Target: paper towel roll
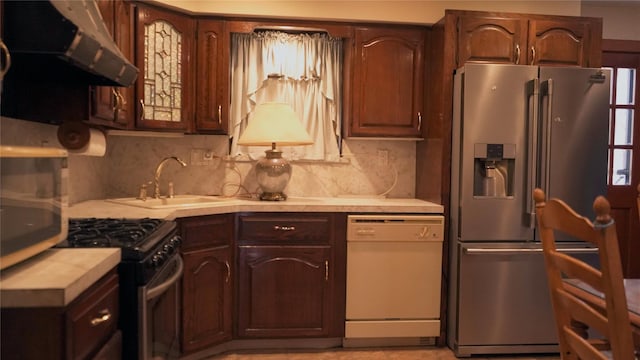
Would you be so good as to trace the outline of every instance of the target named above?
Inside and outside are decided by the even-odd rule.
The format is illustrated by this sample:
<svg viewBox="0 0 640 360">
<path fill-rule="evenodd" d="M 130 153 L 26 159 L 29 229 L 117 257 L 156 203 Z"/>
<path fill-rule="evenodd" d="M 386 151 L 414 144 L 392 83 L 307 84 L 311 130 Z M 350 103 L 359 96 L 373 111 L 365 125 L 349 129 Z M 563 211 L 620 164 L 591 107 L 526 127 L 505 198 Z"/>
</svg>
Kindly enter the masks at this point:
<svg viewBox="0 0 640 360">
<path fill-rule="evenodd" d="M 91 128 L 85 124 L 80 122 L 69 122 L 61 125 L 58 129 L 58 139 L 63 147 L 67 148 L 70 154 L 84 155 L 89 156 L 104 156 L 106 151 L 106 137 L 100 130 Z"/>
</svg>

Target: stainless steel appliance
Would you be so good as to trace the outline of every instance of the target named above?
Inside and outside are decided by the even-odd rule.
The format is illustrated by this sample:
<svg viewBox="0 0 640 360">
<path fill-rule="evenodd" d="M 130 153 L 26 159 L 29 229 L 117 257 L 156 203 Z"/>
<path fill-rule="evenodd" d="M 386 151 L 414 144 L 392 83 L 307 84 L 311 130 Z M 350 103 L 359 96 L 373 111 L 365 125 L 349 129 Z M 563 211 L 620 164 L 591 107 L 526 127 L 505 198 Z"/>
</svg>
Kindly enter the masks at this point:
<svg viewBox="0 0 640 360">
<path fill-rule="evenodd" d="M 122 359 L 177 359 L 180 355 L 179 339 L 180 281 L 183 270 L 183 262 L 178 250 L 181 242 L 175 222 L 156 219 L 105 219 L 87 218 L 87 219 L 69 219 L 69 236 L 58 247 L 120 247 L 122 254 L 122 259 L 118 266 L 120 302 L 120 312 L 119 327 L 122 332 Z"/>
<path fill-rule="evenodd" d="M 442 215 L 349 215 L 347 229 L 346 309 L 345 338 L 343 342 L 344 347 L 396 345 L 416 345 L 433 343 L 432 339 L 440 335 L 440 312 L 442 243 L 444 235 L 444 219 Z"/>
<path fill-rule="evenodd" d="M 68 220 L 67 216 L 68 198 L 68 176 L 67 151 L 54 148 L 14 146 L 0 146 L 0 269 L 4 269 L 29 258 L 59 243 L 67 237 Z"/>
<path fill-rule="evenodd" d="M 535 209 L 531 191 L 536 187 L 542 187 L 549 197 L 560 197 L 581 214 L 595 216 L 591 207 L 594 196 L 606 193 L 608 125 L 610 75 L 608 71 L 600 69 L 481 64 L 468 64 L 456 71 L 454 85 L 454 111 L 452 147 L 449 299 L 447 339 L 456 356 L 468 356 L 473 354 L 554 352 L 558 349 L 540 242 L 535 230 Z M 591 263 L 597 262 L 596 251 L 583 243 L 570 238 L 561 238 L 561 246 L 569 252 L 581 253 Z"/>
</svg>

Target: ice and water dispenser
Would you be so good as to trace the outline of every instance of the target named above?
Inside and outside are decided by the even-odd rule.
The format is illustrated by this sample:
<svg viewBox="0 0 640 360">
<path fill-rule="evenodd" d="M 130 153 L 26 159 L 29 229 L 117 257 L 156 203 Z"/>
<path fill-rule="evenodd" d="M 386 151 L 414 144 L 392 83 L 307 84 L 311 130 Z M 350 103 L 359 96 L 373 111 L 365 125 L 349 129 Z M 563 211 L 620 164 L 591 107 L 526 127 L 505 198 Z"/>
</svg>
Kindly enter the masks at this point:
<svg viewBox="0 0 640 360">
<path fill-rule="evenodd" d="M 515 151 L 516 153 L 515 144 L 498 144 L 476 143 L 474 147 L 474 197 L 508 198 L 514 196 Z"/>
</svg>

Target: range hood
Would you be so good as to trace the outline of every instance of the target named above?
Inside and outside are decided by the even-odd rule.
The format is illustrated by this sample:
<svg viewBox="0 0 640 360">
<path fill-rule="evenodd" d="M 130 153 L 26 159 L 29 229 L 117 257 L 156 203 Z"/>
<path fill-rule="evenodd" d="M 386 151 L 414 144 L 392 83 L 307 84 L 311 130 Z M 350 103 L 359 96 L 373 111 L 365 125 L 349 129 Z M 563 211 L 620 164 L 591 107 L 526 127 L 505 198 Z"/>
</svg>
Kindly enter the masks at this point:
<svg viewBox="0 0 640 360">
<path fill-rule="evenodd" d="M 103 20 L 95 0 L 51 0 L 49 1 L 3 1 L 4 32 L 3 36 L 11 54 L 13 65 L 40 78 L 51 81 L 80 83 L 88 85 L 129 86 L 135 82 L 139 70 L 125 58 L 113 40 Z"/>
</svg>

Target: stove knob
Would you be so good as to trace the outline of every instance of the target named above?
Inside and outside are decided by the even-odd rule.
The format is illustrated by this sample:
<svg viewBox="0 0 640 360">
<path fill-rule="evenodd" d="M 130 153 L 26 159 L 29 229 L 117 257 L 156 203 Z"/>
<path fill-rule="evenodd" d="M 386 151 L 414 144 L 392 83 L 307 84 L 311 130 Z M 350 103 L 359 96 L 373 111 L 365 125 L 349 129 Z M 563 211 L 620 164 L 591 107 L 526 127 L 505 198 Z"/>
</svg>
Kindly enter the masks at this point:
<svg viewBox="0 0 640 360">
<path fill-rule="evenodd" d="M 176 235 L 170 241 L 170 243 L 176 247 L 176 248 L 180 246 L 182 242 L 182 240 L 180 236 Z"/>
<path fill-rule="evenodd" d="M 173 254 L 175 250 L 175 248 L 174 244 L 170 243 L 163 245 L 163 251 L 169 255 Z"/>
<path fill-rule="evenodd" d="M 151 263 L 153 267 L 158 268 L 162 266 L 166 260 L 167 256 L 164 254 L 160 252 L 157 252 L 152 258 Z"/>
</svg>

